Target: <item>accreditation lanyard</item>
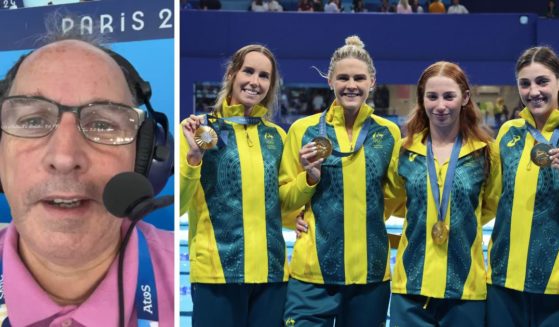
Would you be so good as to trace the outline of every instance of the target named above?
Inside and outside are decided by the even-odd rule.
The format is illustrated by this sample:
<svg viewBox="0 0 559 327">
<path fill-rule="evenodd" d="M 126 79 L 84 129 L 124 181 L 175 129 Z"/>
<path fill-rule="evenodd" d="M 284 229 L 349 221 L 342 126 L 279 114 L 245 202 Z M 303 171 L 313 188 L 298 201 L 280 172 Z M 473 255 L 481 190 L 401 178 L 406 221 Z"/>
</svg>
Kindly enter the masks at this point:
<svg viewBox="0 0 559 327">
<path fill-rule="evenodd" d="M 448 207 L 451 190 L 459 154 L 462 144 L 462 139 L 460 135 L 458 135 L 453 146 L 448 169 L 446 174 L 443 192 L 442 201 L 441 201 L 436 171 L 432 146 L 431 137 L 428 135 L 427 142 L 427 161 L 428 173 L 431 186 L 432 194 L 434 198 L 438 216 L 438 221 L 444 221 Z"/>
<path fill-rule="evenodd" d="M 158 312 L 157 295 L 153 267 L 146 239 L 142 231 L 137 228 L 138 242 L 138 279 L 136 289 L 135 304 L 138 320 L 138 327 L 154 327 L 158 326 Z M 3 267 L 3 260 L 0 260 L 0 313 L 4 312 L 3 322 L 0 318 L 1 327 L 11 327 L 7 314 L 7 310 L 5 302 Z"/>
<path fill-rule="evenodd" d="M 363 125 L 358 137 L 356 141 L 354 150 L 350 152 L 342 152 L 332 149 L 332 154 L 337 157 L 344 157 L 349 156 L 359 151 L 363 145 L 370 128 L 371 118 L 367 117 Z M 325 117 L 328 110 L 325 110 L 321 115 L 319 123 L 319 136 L 327 138 L 326 133 L 326 124 Z"/>
<path fill-rule="evenodd" d="M 258 124 L 262 121 L 261 117 L 245 116 L 240 116 L 226 117 L 220 118 L 211 114 L 203 115 L 202 125 L 209 125 L 208 119 L 215 119 L 219 121 L 225 121 L 234 123 L 242 125 L 254 125 Z M 221 146 L 227 145 L 228 141 L 228 132 L 221 130 L 218 141 Z"/>
<path fill-rule="evenodd" d="M 557 147 L 557 143 L 559 140 L 559 129 L 555 129 L 553 133 L 549 142 L 546 140 L 539 130 L 535 128 L 531 125 L 527 123 L 526 124 L 527 128 L 530 133 L 538 143 L 541 143 L 550 145 L 553 147 Z"/>
</svg>

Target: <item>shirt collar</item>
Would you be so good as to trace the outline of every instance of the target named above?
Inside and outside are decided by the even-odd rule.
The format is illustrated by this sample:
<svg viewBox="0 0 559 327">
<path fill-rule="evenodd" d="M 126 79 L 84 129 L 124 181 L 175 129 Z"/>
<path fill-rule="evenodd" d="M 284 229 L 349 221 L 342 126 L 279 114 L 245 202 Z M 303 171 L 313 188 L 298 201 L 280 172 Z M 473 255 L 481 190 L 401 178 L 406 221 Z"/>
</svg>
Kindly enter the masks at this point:
<svg viewBox="0 0 559 327">
<path fill-rule="evenodd" d="M 19 236 L 13 224 L 9 224 L 2 255 L 4 274 L 4 288 L 9 319 L 13 326 L 27 326 L 57 316 L 65 315 L 79 323 L 85 326 L 118 326 L 118 300 L 117 277 L 118 260 L 114 260 L 104 278 L 85 302 L 80 305 L 62 306 L 56 304 L 38 284 L 19 257 L 18 248 L 18 242 Z M 138 268 L 138 239 L 136 233 L 132 233 L 128 244 L 124 261 L 124 279 L 125 319 L 128 323 L 133 317 Z M 121 231 L 122 235 L 130 225 L 130 220 L 125 220 L 122 225 Z M 33 303 L 33 309 L 29 310 L 30 298 Z"/>
<path fill-rule="evenodd" d="M 61 312 L 64 309 L 52 301 L 47 294 L 37 283 L 20 258 L 18 251 L 18 242 L 19 236 L 13 224 L 10 224 L 7 228 L 2 255 L 3 265 L 4 289 L 6 305 L 8 309 L 8 316 L 12 325 L 17 326 L 27 326 L 55 315 Z M 33 315 L 29 314 L 29 299 L 33 299 Z"/>
</svg>

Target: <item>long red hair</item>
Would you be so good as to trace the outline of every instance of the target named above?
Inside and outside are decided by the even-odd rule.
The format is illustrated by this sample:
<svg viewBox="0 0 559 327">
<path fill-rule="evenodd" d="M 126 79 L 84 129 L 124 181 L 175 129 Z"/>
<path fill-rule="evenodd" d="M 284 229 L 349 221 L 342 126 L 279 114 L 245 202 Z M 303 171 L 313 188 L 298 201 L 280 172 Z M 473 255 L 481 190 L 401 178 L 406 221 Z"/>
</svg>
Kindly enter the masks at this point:
<svg viewBox="0 0 559 327">
<path fill-rule="evenodd" d="M 430 134 L 429 127 L 429 120 L 424 105 L 425 87 L 427 82 L 431 77 L 440 76 L 448 77 L 457 83 L 463 95 L 470 93 L 469 101 L 461 109 L 459 117 L 459 130 L 464 143 L 468 140 L 477 140 L 488 144 L 492 139 L 487 127 L 482 122 L 482 117 L 479 109 L 472 100 L 472 94 L 467 77 L 463 70 L 457 65 L 453 63 L 444 61 L 439 61 L 429 66 L 422 74 L 417 85 L 417 104 L 413 110 L 405 127 L 407 138 L 402 147 L 407 148 L 412 144 L 413 139 L 413 135 L 420 133 L 425 130 L 427 130 L 425 137 Z M 489 148 L 485 147 L 485 150 L 486 172 L 487 174 L 490 162 Z"/>
<path fill-rule="evenodd" d="M 471 139 L 488 143 L 492 138 L 482 123 L 482 117 L 479 110 L 472 100 L 469 83 L 463 70 L 457 65 L 453 63 L 444 61 L 439 61 L 428 67 L 422 74 L 417 85 L 417 104 L 413 110 L 406 125 L 406 135 L 410 136 L 421 132 L 426 129 L 429 134 L 429 120 L 424 105 L 425 85 L 430 78 L 436 76 L 442 76 L 447 77 L 455 81 L 458 85 L 463 95 L 470 92 L 470 97 L 467 103 L 462 107 L 459 118 L 460 132 L 464 141 Z M 404 146 L 406 147 L 411 145 L 412 139 L 408 137 Z"/>
</svg>

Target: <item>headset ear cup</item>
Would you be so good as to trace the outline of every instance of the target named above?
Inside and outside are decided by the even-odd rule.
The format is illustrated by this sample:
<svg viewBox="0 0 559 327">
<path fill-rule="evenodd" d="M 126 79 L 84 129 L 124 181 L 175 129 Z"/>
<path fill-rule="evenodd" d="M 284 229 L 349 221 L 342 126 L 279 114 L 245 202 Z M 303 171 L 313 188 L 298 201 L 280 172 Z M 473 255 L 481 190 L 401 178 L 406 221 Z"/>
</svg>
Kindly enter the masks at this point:
<svg viewBox="0 0 559 327">
<path fill-rule="evenodd" d="M 134 171 L 147 177 L 148 177 L 149 172 L 153 156 L 154 146 L 154 126 L 155 122 L 150 119 L 146 119 L 141 125 L 137 135 L 136 158 Z"/>
<path fill-rule="evenodd" d="M 158 124 L 155 129 L 154 140 L 155 142 L 154 147 L 155 149 L 152 155 L 153 156 L 149 170 L 148 177 L 151 182 L 154 189 L 154 193 L 157 194 L 165 187 L 170 176 L 172 176 L 174 172 L 174 137 Z"/>
</svg>

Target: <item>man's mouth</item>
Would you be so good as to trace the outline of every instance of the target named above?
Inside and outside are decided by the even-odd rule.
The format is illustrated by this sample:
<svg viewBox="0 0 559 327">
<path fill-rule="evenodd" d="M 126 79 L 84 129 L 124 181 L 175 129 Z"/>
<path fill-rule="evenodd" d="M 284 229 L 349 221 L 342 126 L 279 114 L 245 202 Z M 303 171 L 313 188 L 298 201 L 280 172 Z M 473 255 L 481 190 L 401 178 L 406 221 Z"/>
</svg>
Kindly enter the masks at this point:
<svg viewBox="0 0 559 327">
<path fill-rule="evenodd" d="M 51 206 L 57 207 L 59 208 L 70 209 L 79 207 L 86 200 L 82 199 L 61 199 L 55 198 L 53 199 L 45 200 L 44 202 Z"/>
</svg>

